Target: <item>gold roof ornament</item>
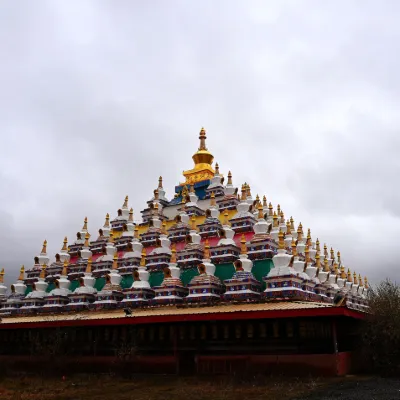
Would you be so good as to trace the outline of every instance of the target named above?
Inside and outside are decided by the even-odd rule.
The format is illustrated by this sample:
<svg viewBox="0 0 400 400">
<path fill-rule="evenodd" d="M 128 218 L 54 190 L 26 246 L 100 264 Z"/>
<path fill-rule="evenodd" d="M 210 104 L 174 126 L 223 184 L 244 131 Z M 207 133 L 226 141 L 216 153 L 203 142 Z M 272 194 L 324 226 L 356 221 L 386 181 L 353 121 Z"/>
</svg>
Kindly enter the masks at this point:
<svg viewBox="0 0 400 400">
<path fill-rule="evenodd" d="M 292 251 L 292 255 L 295 257 L 297 256 L 297 247 L 296 242 L 293 237 L 291 244 Z"/>
<path fill-rule="evenodd" d="M 358 276 L 358 281 L 360 286 L 364 285 L 363 284 L 362 278 L 360 273 Z"/>
<path fill-rule="evenodd" d="M 256 202 L 257 204 L 260 203 L 260 198 L 258 194 L 256 196 Z"/>
<path fill-rule="evenodd" d="M 166 227 L 167 225 L 165 220 L 162 221 L 161 234 L 163 235 L 167 235 L 167 231 Z"/>
<path fill-rule="evenodd" d="M 287 235 L 291 235 L 291 225 L 289 220 L 287 220 L 286 225 L 286 233 Z"/>
<path fill-rule="evenodd" d="M 229 214 L 226 208 L 224 214 L 223 225 L 231 226 L 230 225 L 230 223 L 228 218 Z"/>
<path fill-rule="evenodd" d="M 324 272 L 330 272 L 330 268 L 329 265 L 328 260 L 327 258 L 324 258 Z"/>
<path fill-rule="evenodd" d="M 247 192 L 245 184 L 243 184 L 241 188 L 241 200 L 244 201 L 247 199 Z"/>
<path fill-rule="evenodd" d="M 84 222 L 83 226 L 82 231 L 87 231 L 88 218 L 86 217 L 84 218 Z"/>
<path fill-rule="evenodd" d="M 341 263 L 341 254 L 339 250 L 337 253 L 337 258 L 339 266 Z"/>
<path fill-rule="evenodd" d="M 285 219 L 283 211 L 281 211 L 280 218 L 280 222 L 281 224 L 285 223 Z"/>
<path fill-rule="evenodd" d="M 261 203 L 259 203 L 258 208 L 258 219 L 264 219 L 263 206 L 262 207 Z"/>
<path fill-rule="evenodd" d="M 335 275 L 339 275 L 339 271 L 338 264 L 336 263 L 334 263 L 333 268 Z"/>
<path fill-rule="evenodd" d="M 228 180 L 227 184 L 230 185 L 232 185 L 232 174 L 230 170 L 228 173 Z"/>
<path fill-rule="evenodd" d="M 297 231 L 297 240 L 300 242 L 302 239 L 303 234 L 301 222 L 300 223 L 298 226 Z"/>
<path fill-rule="evenodd" d="M 171 248 L 171 254 L 170 263 L 173 264 L 177 263 L 177 255 L 176 244 L 174 243 L 172 243 Z"/>
<path fill-rule="evenodd" d="M 85 272 L 89 274 L 93 273 L 92 272 L 92 257 L 91 255 L 88 259 L 87 263 L 86 270 Z"/>
<path fill-rule="evenodd" d="M 4 279 L 5 271 L 3 267 L 2 270 L 0 272 L 0 283 L 4 283 Z"/>
<path fill-rule="evenodd" d="M 326 243 L 324 245 L 324 254 L 325 258 L 328 258 L 328 251 Z"/>
<path fill-rule="evenodd" d="M 245 237 L 244 232 L 241 237 L 241 254 L 247 254 L 246 238 Z"/>
<path fill-rule="evenodd" d="M 69 264 L 67 259 L 65 259 L 63 264 L 63 268 L 61 274 L 61 275 L 66 277 L 68 274 L 68 266 Z"/>
<path fill-rule="evenodd" d="M 354 284 L 358 285 L 358 280 L 356 272 L 354 270 L 353 276 L 353 280 Z"/>
<path fill-rule="evenodd" d="M 124 202 L 122 207 L 125 208 L 129 207 L 128 206 L 128 195 L 126 195 L 125 198 Z"/>
<path fill-rule="evenodd" d="M 305 247 L 305 261 L 307 264 L 310 263 L 310 257 L 309 255 L 310 251 L 308 243 Z"/>
<path fill-rule="evenodd" d="M 159 178 L 158 188 L 160 189 L 163 188 L 163 179 L 161 175 Z"/>
<path fill-rule="evenodd" d="M 41 254 L 46 254 L 47 248 L 47 240 L 44 240 L 42 248 Z"/>
<path fill-rule="evenodd" d="M 268 207 L 269 211 L 268 214 L 270 215 L 268 216 L 273 216 L 273 207 L 271 202 L 270 201 Z"/>
<path fill-rule="evenodd" d="M 350 269 L 348 269 L 347 274 L 347 281 L 349 282 L 353 282 L 352 275 Z"/>
<path fill-rule="evenodd" d="M 319 269 L 321 267 L 320 256 L 319 252 L 317 252 L 315 256 L 316 267 Z"/>
<path fill-rule="evenodd" d="M 155 202 L 154 205 L 154 209 L 156 214 L 158 214 L 158 211 L 159 207 L 157 202 Z"/>
<path fill-rule="evenodd" d="M 46 271 L 47 265 L 45 264 L 43 264 L 41 268 L 41 272 L 40 273 L 39 278 L 44 279 L 45 279 L 46 275 Z"/>
<path fill-rule="evenodd" d="M 368 280 L 366 276 L 364 278 L 364 287 L 368 289 L 369 287 Z"/>
<path fill-rule="evenodd" d="M 196 222 L 196 218 L 194 214 L 193 214 L 191 218 L 191 230 L 197 231 Z"/>
<path fill-rule="evenodd" d="M 251 190 L 250 185 L 246 183 L 246 187 L 247 197 L 251 197 Z"/>
<path fill-rule="evenodd" d="M 335 256 L 333 248 L 331 246 L 330 253 L 330 258 L 333 260 L 335 260 Z"/>
<path fill-rule="evenodd" d="M 281 213 L 281 208 L 279 203 L 277 206 L 277 215 L 280 215 Z"/>
<path fill-rule="evenodd" d="M 110 226 L 110 217 L 109 213 L 107 213 L 105 218 L 105 222 L 103 227 L 105 228 L 109 228 Z"/>
<path fill-rule="evenodd" d="M 134 237 L 135 239 L 139 239 L 139 229 L 137 225 L 135 225 L 134 232 Z"/>
<path fill-rule="evenodd" d="M 273 227 L 277 227 L 279 226 L 277 213 L 274 210 L 273 217 Z"/>
<path fill-rule="evenodd" d="M 308 228 L 306 242 L 307 240 L 307 242 L 311 247 L 311 241 L 312 243 L 311 236 L 311 232 L 310 228 Z"/>
<path fill-rule="evenodd" d="M 133 220 L 133 208 L 130 208 L 128 221 L 131 222 L 133 222 L 134 218 Z"/>
<path fill-rule="evenodd" d="M 210 247 L 208 238 L 206 238 L 204 248 L 204 259 L 211 259 L 210 251 Z"/>
<path fill-rule="evenodd" d="M 89 247 L 89 242 L 90 234 L 87 232 L 86 231 L 85 238 L 84 247 Z"/>
<path fill-rule="evenodd" d="M 346 279 L 347 277 L 344 266 L 342 265 L 340 268 L 340 278 L 342 279 Z"/>
<path fill-rule="evenodd" d="M 320 252 L 320 242 L 318 238 L 317 237 L 316 244 L 316 248 L 317 252 Z"/>
<path fill-rule="evenodd" d="M 293 232 L 295 230 L 294 221 L 293 217 L 291 215 L 290 219 L 291 229 Z"/>
<path fill-rule="evenodd" d="M 268 207 L 267 200 L 266 196 L 264 194 L 263 199 L 263 207 Z"/>
<path fill-rule="evenodd" d="M 217 162 L 215 165 L 215 175 L 219 175 L 219 165 Z"/>
<path fill-rule="evenodd" d="M 279 249 L 285 249 L 284 236 L 284 234 L 282 230 L 280 230 L 278 235 L 278 239 Z"/>
<path fill-rule="evenodd" d="M 215 194 L 213 190 L 211 193 L 211 198 L 210 196 L 211 201 L 210 202 L 210 206 L 214 206 L 212 207 L 216 206 Z"/>
<path fill-rule="evenodd" d="M 154 200 L 159 200 L 159 193 L 158 189 L 155 189 L 153 193 L 154 193 Z"/>
<path fill-rule="evenodd" d="M 119 260 L 118 254 L 118 250 L 116 250 L 114 254 L 112 268 L 112 270 L 118 270 L 118 258 Z"/>
<path fill-rule="evenodd" d="M 18 280 L 24 280 L 25 272 L 25 268 L 23 264 L 20 270 L 20 274 Z"/>
<path fill-rule="evenodd" d="M 64 237 L 63 243 L 63 247 L 62 247 L 61 251 L 65 251 L 65 253 L 68 249 L 68 241 L 67 237 Z"/>
<path fill-rule="evenodd" d="M 146 249 L 143 247 L 141 255 L 140 267 L 146 267 L 146 258 L 147 254 L 146 253 Z"/>
</svg>

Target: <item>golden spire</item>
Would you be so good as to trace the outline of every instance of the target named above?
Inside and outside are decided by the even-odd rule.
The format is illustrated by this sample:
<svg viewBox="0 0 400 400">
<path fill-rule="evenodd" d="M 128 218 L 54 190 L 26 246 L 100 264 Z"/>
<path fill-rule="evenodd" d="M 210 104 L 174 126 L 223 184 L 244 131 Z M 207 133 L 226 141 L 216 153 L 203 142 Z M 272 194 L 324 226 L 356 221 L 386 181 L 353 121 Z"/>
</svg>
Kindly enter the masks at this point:
<svg viewBox="0 0 400 400">
<path fill-rule="evenodd" d="M 219 166 L 217 162 L 215 165 L 215 175 L 219 175 Z"/>
<path fill-rule="evenodd" d="M 91 274 L 92 272 L 92 256 L 91 256 L 88 258 L 86 270 L 85 272 Z"/>
<path fill-rule="evenodd" d="M 335 275 L 339 275 L 339 273 L 338 264 L 336 263 L 334 263 L 333 267 L 334 273 Z"/>
<path fill-rule="evenodd" d="M 251 197 L 251 189 L 249 184 L 246 184 L 246 187 L 247 197 Z"/>
<path fill-rule="evenodd" d="M 229 216 L 227 209 L 225 209 L 224 216 L 223 225 L 227 225 L 230 226 L 230 221 L 229 223 L 228 214 Z"/>
<path fill-rule="evenodd" d="M 269 212 L 269 216 L 273 216 L 273 207 L 271 202 L 270 201 L 268 206 Z"/>
<path fill-rule="evenodd" d="M 326 242 L 324 245 L 324 254 L 325 258 L 328 258 L 328 252 Z"/>
<path fill-rule="evenodd" d="M 161 175 L 159 178 L 158 189 L 159 187 L 159 189 L 163 187 L 163 179 Z"/>
<path fill-rule="evenodd" d="M 114 243 L 113 232 L 110 232 L 109 234 L 108 243 L 112 244 Z"/>
<path fill-rule="evenodd" d="M 281 208 L 279 203 L 277 206 L 277 215 L 280 215 L 281 213 Z"/>
<path fill-rule="evenodd" d="M 340 278 L 345 279 L 346 279 L 347 276 L 345 270 L 344 266 L 342 265 L 340 268 Z"/>
<path fill-rule="evenodd" d="M 364 278 L 364 287 L 368 289 L 369 287 L 368 280 L 366 276 Z"/>
<path fill-rule="evenodd" d="M 161 234 L 163 235 L 167 235 L 167 231 L 166 226 L 167 225 L 165 220 L 163 220 L 162 223 Z"/>
<path fill-rule="evenodd" d="M 318 238 L 317 237 L 316 244 L 316 248 L 317 252 L 320 252 L 320 243 Z"/>
<path fill-rule="evenodd" d="M 241 196 L 241 200 L 246 200 L 247 198 L 247 192 L 245 184 L 243 184 L 241 190 L 242 195 Z"/>
<path fill-rule="evenodd" d="M 210 253 L 210 247 L 208 238 L 206 238 L 204 248 L 204 259 L 209 259 L 211 258 Z"/>
<path fill-rule="evenodd" d="M 330 256 L 332 260 L 335 260 L 335 256 L 333 248 L 331 246 L 330 252 Z"/>
<path fill-rule="evenodd" d="M 348 269 L 347 274 L 347 281 L 349 282 L 353 282 L 352 275 L 350 269 Z"/>
<path fill-rule="evenodd" d="M 316 267 L 319 268 L 321 267 L 320 256 L 319 252 L 317 252 L 315 258 L 316 263 Z"/>
<path fill-rule="evenodd" d="M 66 258 L 63 264 L 63 267 L 61 275 L 63 276 L 67 276 L 68 274 L 68 266 L 69 264 L 67 259 Z"/>
<path fill-rule="evenodd" d="M 281 224 L 285 223 L 285 220 L 283 211 L 281 211 L 280 218 L 280 222 Z"/>
<path fill-rule="evenodd" d="M 258 219 L 264 219 L 263 208 L 264 207 L 260 204 L 262 203 L 259 203 L 258 208 Z"/>
<path fill-rule="evenodd" d="M 118 250 L 116 250 L 114 254 L 112 268 L 114 270 L 118 270 Z"/>
<path fill-rule="evenodd" d="M 177 261 L 177 259 L 176 252 L 177 254 L 176 245 L 175 243 L 172 243 L 171 248 L 171 254 L 170 263 L 176 263 Z"/>
<path fill-rule="evenodd" d="M 83 226 L 82 230 L 84 231 L 88 230 L 87 229 L 88 220 L 87 217 L 85 217 Z"/>
<path fill-rule="evenodd" d="M 241 254 L 247 254 L 246 238 L 245 237 L 244 232 L 241 237 Z"/>
<path fill-rule="evenodd" d="M 273 225 L 274 227 L 278 227 L 278 217 L 276 212 L 274 210 L 273 217 Z"/>
<path fill-rule="evenodd" d="M 361 287 L 363 283 L 362 280 L 361 274 L 359 274 L 358 277 L 358 281 L 360 285 Z"/>
<path fill-rule="evenodd" d="M 129 207 L 128 206 L 128 195 L 126 195 L 125 198 L 124 202 L 122 207 L 125 208 Z"/>
<path fill-rule="evenodd" d="M 330 272 L 330 270 L 328 260 L 327 258 L 324 258 L 324 271 L 326 272 Z"/>
<path fill-rule="evenodd" d="M 260 202 L 260 198 L 258 194 L 256 196 L 256 203 L 259 204 Z"/>
<path fill-rule="evenodd" d="M 302 229 L 302 225 L 301 222 L 300 223 L 297 230 L 297 240 L 300 241 L 302 240 L 303 233 Z"/>
<path fill-rule="evenodd" d="M 191 218 L 191 230 L 193 230 L 197 231 L 196 222 L 196 218 L 194 214 L 193 214 Z"/>
<path fill-rule="evenodd" d="M 287 220 L 286 225 L 286 233 L 287 235 L 291 235 L 291 225 L 289 220 Z"/>
<path fill-rule="evenodd" d="M 134 232 L 134 237 L 135 239 L 139 239 L 139 229 L 137 225 L 135 225 Z"/>
<path fill-rule="evenodd" d="M 130 208 L 128 221 L 131 222 L 133 222 L 133 208 Z"/>
<path fill-rule="evenodd" d="M 47 265 L 46 267 L 46 264 L 43 264 L 41 268 L 41 272 L 40 273 L 39 278 L 44 279 L 45 279 L 46 275 L 45 274 Z"/>
<path fill-rule="evenodd" d="M 84 247 L 89 247 L 89 242 L 90 234 L 87 232 L 86 231 L 85 238 Z"/>
<path fill-rule="evenodd" d="M 211 193 L 211 197 L 210 206 L 216 206 L 215 194 L 213 190 Z"/>
<path fill-rule="evenodd" d="M 110 221 L 109 223 L 110 218 L 109 213 L 107 213 L 105 218 L 105 222 L 103 227 L 105 228 L 109 228 L 110 226 Z"/>
<path fill-rule="evenodd" d="M 155 203 L 154 204 L 154 209 L 156 213 L 157 215 L 158 213 L 158 211 L 159 207 L 157 202 Z"/>
<path fill-rule="evenodd" d="M 23 264 L 20 270 L 20 274 L 18 280 L 24 280 L 24 275 L 25 269 Z"/>
<path fill-rule="evenodd" d="M 357 286 L 358 282 L 357 275 L 355 271 L 354 270 L 353 276 L 353 280 L 354 284 L 356 284 Z"/>
<path fill-rule="evenodd" d="M 46 254 L 47 246 L 47 240 L 44 240 L 42 249 L 41 254 Z"/>
<path fill-rule="evenodd" d="M 307 236 L 307 240 L 311 246 L 311 231 L 309 227 L 308 229 Z"/>
<path fill-rule="evenodd" d="M 62 247 L 61 251 L 67 251 L 68 247 L 68 241 L 67 237 L 64 237 L 63 243 L 63 247 Z"/>
<path fill-rule="evenodd" d="M 294 239 L 292 239 L 291 246 L 292 250 L 292 254 L 295 258 L 297 255 L 297 247 L 296 243 Z"/>
<path fill-rule="evenodd" d="M 159 188 L 155 189 L 153 193 L 154 193 L 154 200 L 158 200 L 159 198 L 159 193 L 158 189 Z"/>
<path fill-rule="evenodd" d="M 205 144 L 206 136 L 206 132 L 204 128 L 205 127 L 202 127 L 200 133 L 199 140 L 200 138 L 200 143 L 199 150 L 207 150 L 206 143 Z"/>
<path fill-rule="evenodd" d="M 278 239 L 279 249 L 285 249 L 284 236 L 284 234 L 282 230 L 280 230 L 278 235 Z"/>
<path fill-rule="evenodd" d="M 4 283 L 4 279 L 5 271 L 3 267 L 2 270 L 0 272 L 0 283 Z"/>
<path fill-rule="evenodd" d="M 227 184 L 230 185 L 232 185 L 232 174 L 230 170 L 228 173 L 228 180 Z"/>
<path fill-rule="evenodd" d="M 310 253 L 309 245 L 306 245 L 305 250 L 305 262 L 308 263 L 310 262 L 309 251 Z"/>
<path fill-rule="evenodd" d="M 290 219 L 291 229 L 293 232 L 295 230 L 294 221 L 293 217 L 291 215 Z"/>
<path fill-rule="evenodd" d="M 141 255 L 140 267 L 146 267 L 146 258 L 147 254 L 146 253 L 146 249 L 143 247 Z"/>
<path fill-rule="evenodd" d="M 263 197 L 263 207 L 267 207 L 268 206 L 267 201 L 267 199 L 265 195 Z"/>
<path fill-rule="evenodd" d="M 339 250 L 337 253 L 337 258 L 339 266 L 341 263 L 341 255 Z"/>
</svg>

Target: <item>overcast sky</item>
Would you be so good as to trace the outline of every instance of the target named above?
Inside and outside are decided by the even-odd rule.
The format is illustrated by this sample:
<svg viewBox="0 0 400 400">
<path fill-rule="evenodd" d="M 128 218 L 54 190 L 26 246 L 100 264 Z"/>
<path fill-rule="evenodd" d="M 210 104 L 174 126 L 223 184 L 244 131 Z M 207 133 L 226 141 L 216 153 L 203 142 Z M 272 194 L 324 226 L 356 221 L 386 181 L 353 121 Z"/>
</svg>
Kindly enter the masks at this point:
<svg viewBox="0 0 400 400">
<path fill-rule="evenodd" d="M 182 181 L 182 170 L 192 168 L 192 155 L 198 146 L 198 132 L 203 125 L 208 133 L 207 144 L 224 174 L 232 170 L 234 184 L 250 183 L 254 194 L 265 195 L 275 205 L 279 202 L 285 214 L 311 228 L 312 236 L 342 252 L 342 263 L 374 281 L 387 276 L 400 280 L 397 251 L 400 229 L 399 143 L 400 113 L 400 2 L 395 0 L 275 1 L 192 0 L 178 1 L 2 0 L 0 4 L 0 264 L 6 268 L 8 282 L 13 281 L 21 264 L 31 267 L 44 239 L 48 240 L 51 257 L 61 248 L 63 237 L 67 235 L 71 242 L 87 215 L 91 234 L 96 235 L 108 211 L 113 218 L 128 193 L 137 220 L 162 174 L 168 197 L 173 196 L 174 185 Z"/>
</svg>

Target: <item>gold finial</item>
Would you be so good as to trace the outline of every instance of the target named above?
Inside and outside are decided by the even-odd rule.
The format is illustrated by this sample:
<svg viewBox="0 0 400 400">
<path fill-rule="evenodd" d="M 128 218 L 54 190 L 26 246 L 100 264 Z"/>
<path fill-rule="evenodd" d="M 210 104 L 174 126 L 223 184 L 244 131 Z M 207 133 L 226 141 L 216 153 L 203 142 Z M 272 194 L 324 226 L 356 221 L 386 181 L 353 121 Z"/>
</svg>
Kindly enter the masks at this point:
<svg viewBox="0 0 400 400">
<path fill-rule="evenodd" d="M 67 237 L 64 237 L 63 243 L 63 247 L 62 247 L 61 251 L 67 251 L 68 247 L 68 241 Z"/>
<path fill-rule="evenodd" d="M 154 192 L 154 200 L 158 200 L 159 198 L 159 193 L 158 189 L 155 189 Z"/>
<path fill-rule="evenodd" d="M 215 175 L 219 175 L 219 165 L 217 162 L 215 165 Z"/>
<path fill-rule="evenodd" d="M 354 284 L 356 284 L 357 286 L 358 282 L 357 275 L 355 271 L 353 274 L 353 280 Z"/>
<path fill-rule="evenodd" d="M 163 220 L 162 223 L 161 234 L 163 235 L 167 235 L 167 231 L 166 227 L 167 225 L 165 220 Z"/>
<path fill-rule="evenodd" d="M 267 199 L 265 195 L 263 197 L 263 207 L 267 207 L 268 206 L 267 201 Z"/>
<path fill-rule="evenodd" d="M 88 218 L 86 217 L 85 217 L 83 226 L 82 231 L 87 231 Z"/>
<path fill-rule="evenodd" d="M 228 217 L 229 214 L 228 213 L 227 209 L 225 209 L 224 216 L 223 225 L 228 225 L 229 227 L 230 223 Z"/>
<path fill-rule="evenodd" d="M 47 240 L 44 240 L 42 249 L 41 254 L 46 254 L 47 246 Z"/>
<path fill-rule="evenodd" d="M 273 216 L 273 207 L 271 202 L 270 201 L 268 206 L 269 212 L 269 216 Z"/>
<path fill-rule="evenodd" d="M 176 245 L 175 243 L 172 243 L 171 248 L 171 254 L 170 263 L 176 263 L 177 261 L 177 259 L 176 252 L 177 254 Z"/>
<path fill-rule="evenodd" d="M 245 184 L 243 184 L 241 189 L 242 197 L 241 195 L 241 200 L 246 200 L 247 198 L 247 192 Z"/>
<path fill-rule="evenodd" d="M 297 231 L 297 240 L 300 242 L 302 239 L 303 234 L 301 222 L 298 226 Z"/>
<path fill-rule="evenodd" d="M 316 244 L 316 248 L 317 252 L 320 252 L 320 243 L 318 238 L 317 237 Z"/>
<path fill-rule="evenodd" d="M 259 203 L 258 208 L 258 219 L 264 219 L 263 208 L 261 204 L 262 203 Z"/>
<path fill-rule="evenodd" d="M 260 202 L 260 198 L 258 194 L 256 196 L 256 201 L 255 199 L 256 203 L 257 204 L 262 204 Z"/>
<path fill-rule="evenodd" d="M 110 221 L 109 223 L 110 218 L 109 213 L 107 213 L 105 218 L 105 222 L 103 227 L 105 228 L 109 228 L 110 226 Z"/>
<path fill-rule="evenodd" d="M 159 207 L 157 202 L 155 203 L 154 204 L 154 209 L 158 215 L 158 211 Z"/>
<path fill-rule="evenodd" d="M 324 271 L 326 272 L 330 272 L 330 270 L 328 260 L 327 258 L 324 258 Z"/>
<path fill-rule="evenodd" d="M 194 214 L 193 214 L 191 218 L 191 230 L 193 230 L 197 231 L 196 222 L 196 218 Z"/>
<path fill-rule="evenodd" d="M 339 275 L 339 271 L 338 264 L 335 262 L 333 266 L 334 273 L 335 275 Z"/>
<path fill-rule="evenodd" d="M 285 223 L 285 220 L 283 211 L 281 211 L 280 218 L 280 222 L 281 224 Z"/>
<path fill-rule="evenodd" d="M 112 243 L 114 243 L 113 232 L 110 232 L 109 234 L 108 243 L 114 244 Z"/>
<path fill-rule="evenodd" d="M 333 248 L 331 246 L 330 252 L 330 256 L 332 260 L 335 260 L 335 256 Z"/>
<path fill-rule="evenodd" d="M 228 180 L 227 184 L 230 185 L 232 185 L 232 174 L 230 170 L 228 173 Z"/>
<path fill-rule="evenodd" d="M 139 229 L 137 225 L 135 225 L 134 232 L 134 237 L 135 239 L 139 239 Z"/>
<path fill-rule="evenodd" d="M 358 277 L 358 281 L 360 285 L 361 287 L 363 283 L 362 280 L 361 274 L 359 274 Z"/>
<path fill-rule="evenodd" d="M 278 236 L 279 249 L 285 249 L 284 236 L 284 234 L 282 230 L 280 230 Z"/>
<path fill-rule="evenodd" d="M 339 250 L 337 253 L 337 259 L 340 266 L 341 263 L 341 254 Z"/>
<path fill-rule="evenodd" d="M 324 254 L 325 258 L 328 258 L 328 252 L 326 242 L 324 245 Z"/>
<path fill-rule="evenodd" d="M 348 269 L 347 274 L 347 281 L 349 282 L 353 282 L 352 275 L 350 269 Z"/>
<path fill-rule="evenodd" d="M 122 207 L 125 208 L 129 207 L 128 206 L 128 195 L 126 195 L 125 198 L 124 202 Z"/>
<path fill-rule="evenodd" d="M 159 187 L 159 189 L 163 187 L 163 179 L 161 175 L 159 178 L 158 189 Z"/>
<path fill-rule="evenodd" d="M 211 193 L 211 199 L 210 206 L 216 206 L 215 194 L 213 190 Z"/>
<path fill-rule="evenodd" d="M 342 265 L 340 268 L 340 275 L 341 279 L 346 279 L 347 276 L 345 270 L 344 266 Z"/>
<path fill-rule="evenodd" d="M 321 267 L 320 256 L 319 252 L 317 252 L 315 258 L 316 263 L 316 267 L 319 268 Z"/>
<path fill-rule="evenodd" d="M 90 234 L 87 232 L 86 231 L 85 238 L 84 247 L 89 247 L 89 242 Z"/>
<path fill-rule="evenodd" d="M 118 250 L 116 250 L 114 254 L 112 268 L 113 270 L 117 270 L 118 268 Z"/>
<path fill-rule="evenodd" d="M 210 251 L 210 247 L 208 238 L 207 237 L 205 241 L 204 252 L 204 259 L 206 259 L 206 260 L 211 258 Z"/>
<path fill-rule="evenodd" d="M 133 222 L 133 208 L 130 208 L 128 221 L 131 222 Z"/>
<path fill-rule="evenodd" d="M 89 274 L 93 273 L 92 272 L 92 256 L 90 256 L 87 261 L 86 271 L 85 272 Z"/>
<path fill-rule="evenodd" d="M 69 264 L 67 259 L 66 258 L 63 264 L 63 267 L 61 275 L 63 276 L 67 276 L 68 274 L 68 266 Z"/>
<path fill-rule="evenodd" d="M 245 237 L 244 232 L 241 237 L 241 254 L 247 254 L 246 238 Z"/>
<path fill-rule="evenodd" d="M 4 283 L 4 279 L 5 271 L 3 267 L 2 270 L 0 272 L 0 283 Z"/>
<path fill-rule="evenodd" d="M 278 217 L 276 212 L 274 210 L 273 219 L 273 225 L 274 227 L 278 227 Z"/>
<path fill-rule="evenodd" d="M 18 280 L 24 280 L 24 278 L 25 268 L 23 264 L 20 270 L 20 274 Z"/>
<path fill-rule="evenodd" d="M 145 267 L 146 265 L 146 258 L 147 254 L 146 253 L 146 249 L 144 248 L 142 249 L 141 258 L 140 265 L 141 267 Z"/>
<path fill-rule="evenodd" d="M 277 215 L 280 215 L 281 213 L 281 208 L 279 203 L 277 206 Z"/>
<path fill-rule="evenodd" d="M 366 276 L 364 278 L 364 287 L 368 289 L 369 287 L 368 280 Z"/>
<path fill-rule="evenodd" d="M 39 278 L 44 279 L 45 279 L 46 275 L 45 273 L 46 271 L 46 266 L 47 268 L 46 264 L 43 264 L 41 268 L 41 272 L 40 273 Z"/>
<path fill-rule="evenodd" d="M 305 262 L 308 264 L 310 262 L 310 258 L 309 253 L 310 252 L 309 245 L 306 245 L 305 250 Z"/>
<path fill-rule="evenodd" d="M 206 132 L 204 128 L 205 127 L 202 127 L 200 133 L 199 137 L 200 141 L 200 145 L 199 150 L 207 150 L 206 143 L 205 144 L 206 136 Z"/>
<path fill-rule="evenodd" d="M 287 220 L 286 225 L 286 233 L 287 235 L 291 235 L 291 225 L 289 220 Z"/>
<path fill-rule="evenodd" d="M 291 229 L 293 232 L 295 230 L 294 221 L 293 217 L 291 215 L 290 219 Z"/>
<path fill-rule="evenodd" d="M 292 239 L 291 246 L 292 250 L 292 254 L 295 258 L 297 255 L 297 247 L 296 243 L 294 239 Z"/>
<path fill-rule="evenodd" d="M 307 240 L 311 246 L 311 231 L 309 227 L 308 229 L 307 236 Z"/>
</svg>

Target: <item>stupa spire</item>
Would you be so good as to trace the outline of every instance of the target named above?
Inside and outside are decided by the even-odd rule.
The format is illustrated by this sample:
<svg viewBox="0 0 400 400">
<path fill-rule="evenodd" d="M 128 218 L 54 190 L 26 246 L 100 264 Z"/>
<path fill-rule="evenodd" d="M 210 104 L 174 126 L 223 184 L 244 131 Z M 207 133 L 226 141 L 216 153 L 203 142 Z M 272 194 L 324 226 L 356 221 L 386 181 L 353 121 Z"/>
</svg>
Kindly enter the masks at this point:
<svg viewBox="0 0 400 400">
<path fill-rule="evenodd" d="M 241 237 L 241 254 L 247 254 L 246 238 L 245 237 L 244 232 Z"/>
<path fill-rule="evenodd" d="M 3 267 L 2 270 L 0 272 L 0 283 L 4 283 L 4 279 L 5 271 Z"/>
<path fill-rule="evenodd" d="M 23 281 L 25 278 L 25 268 L 23 264 L 22 267 L 21 267 L 19 276 L 18 280 L 19 280 Z"/>
<path fill-rule="evenodd" d="M 232 182 L 232 174 L 230 170 L 228 173 L 228 180 L 227 184 L 230 185 L 234 184 Z"/>
<path fill-rule="evenodd" d="M 63 243 L 63 247 L 62 247 L 61 251 L 63 251 L 67 252 L 68 250 L 68 241 L 67 237 L 64 237 Z"/>
<path fill-rule="evenodd" d="M 161 175 L 159 178 L 158 188 L 160 189 L 163 188 L 163 179 Z"/>
<path fill-rule="evenodd" d="M 86 217 L 85 217 L 83 226 L 82 231 L 87 231 L 88 218 Z"/>
</svg>

